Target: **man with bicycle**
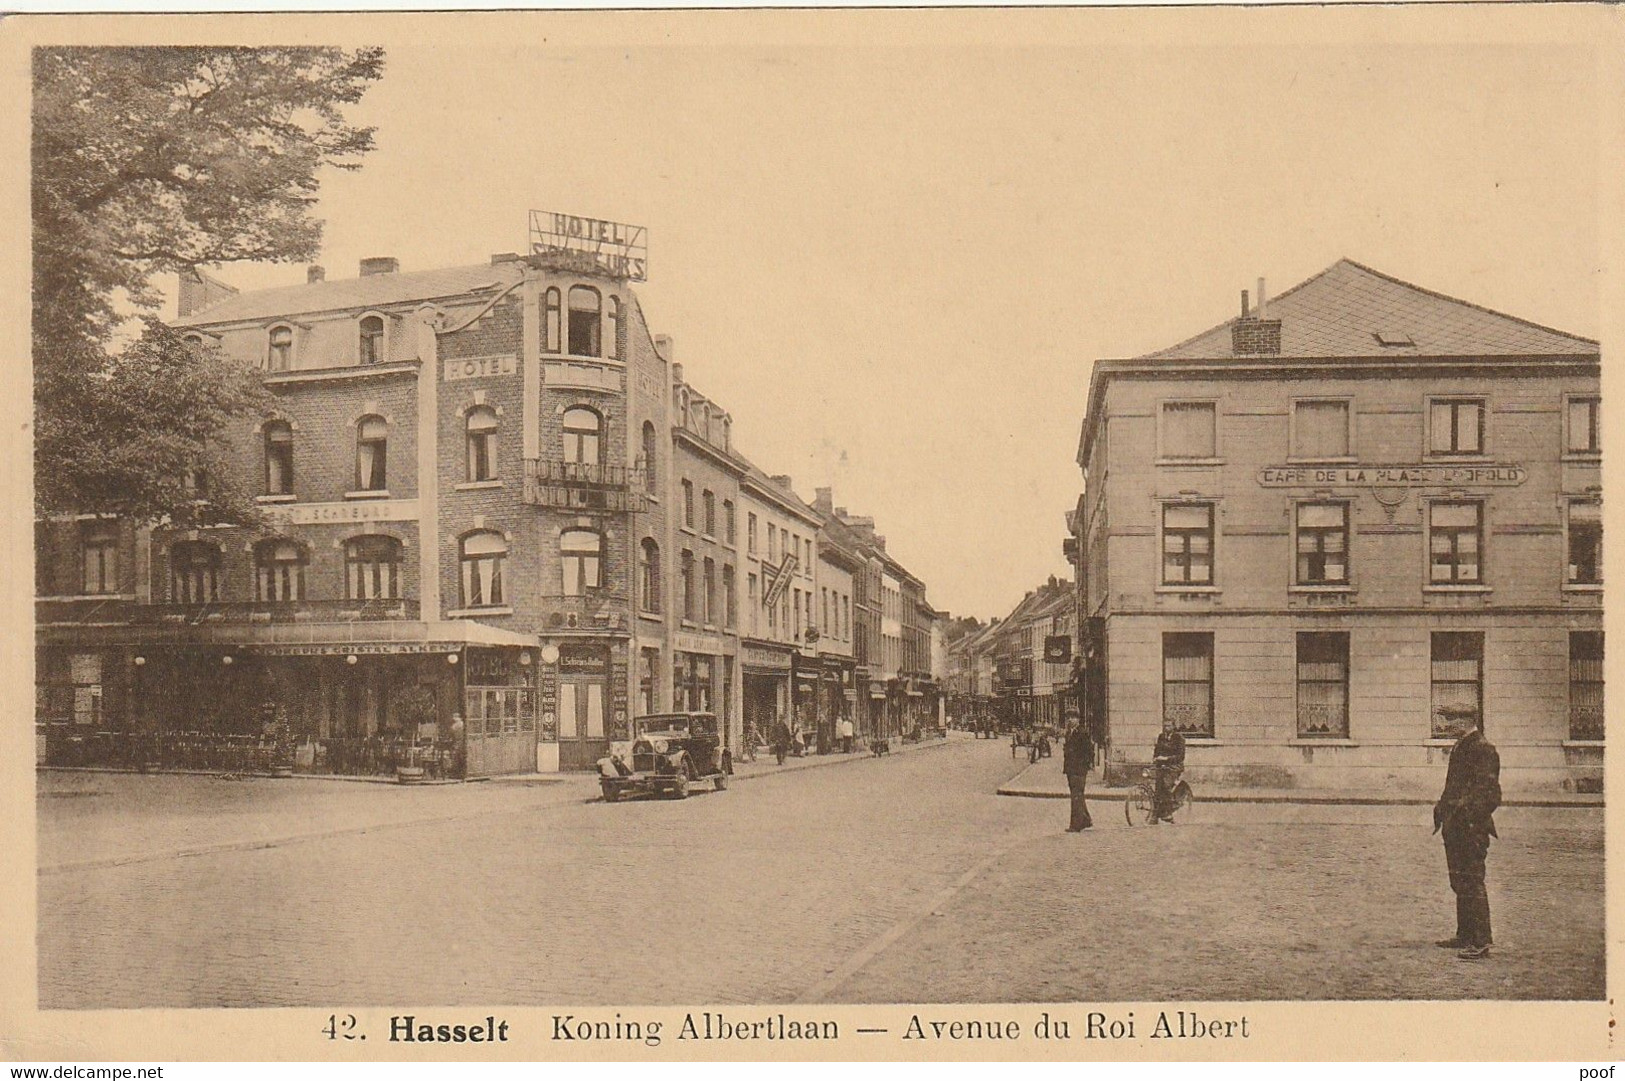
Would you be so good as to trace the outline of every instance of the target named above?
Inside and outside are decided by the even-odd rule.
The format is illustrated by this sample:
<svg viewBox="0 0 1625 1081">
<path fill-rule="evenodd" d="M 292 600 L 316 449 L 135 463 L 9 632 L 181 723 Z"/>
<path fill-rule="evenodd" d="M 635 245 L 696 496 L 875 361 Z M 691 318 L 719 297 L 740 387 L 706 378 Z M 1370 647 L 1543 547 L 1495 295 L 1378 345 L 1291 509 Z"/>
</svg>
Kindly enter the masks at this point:
<svg viewBox="0 0 1625 1081">
<path fill-rule="evenodd" d="M 1186 747 L 1184 738 L 1175 728 L 1172 718 L 1164 717 L 1163 731 L 1159 735 L 1154 746 L 1152 767 L 1154 772 L 1155 788 L 1153 807 L 1153 821 L 1172 821 L 1173 806 L 1172 793 L 1181 776 L 1185 759 Z"/>
</svg>

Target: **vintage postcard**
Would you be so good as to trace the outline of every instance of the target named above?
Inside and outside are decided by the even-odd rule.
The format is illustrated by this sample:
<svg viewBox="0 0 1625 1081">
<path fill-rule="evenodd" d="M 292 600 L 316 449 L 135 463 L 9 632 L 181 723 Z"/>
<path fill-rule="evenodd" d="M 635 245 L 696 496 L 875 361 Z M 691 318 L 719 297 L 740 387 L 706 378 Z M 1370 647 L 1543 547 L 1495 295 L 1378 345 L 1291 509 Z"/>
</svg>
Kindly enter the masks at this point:
<svg viewBox="0 0 1625 1081">
<path fill-rule="evenodd" d="M 1600 5 L 596 11 L 522 13 L 17 17 L 0 25 L 10 194 L 9 547 L 6 944 L 0 1047 L 21 1061 L 260 1059 L 1585 1059 L 1615 1056 L 1607 863 L 1607 612 L 1611 376 L 1620 325 L 1622 50 L 1619 9 Z"/>
</svg>

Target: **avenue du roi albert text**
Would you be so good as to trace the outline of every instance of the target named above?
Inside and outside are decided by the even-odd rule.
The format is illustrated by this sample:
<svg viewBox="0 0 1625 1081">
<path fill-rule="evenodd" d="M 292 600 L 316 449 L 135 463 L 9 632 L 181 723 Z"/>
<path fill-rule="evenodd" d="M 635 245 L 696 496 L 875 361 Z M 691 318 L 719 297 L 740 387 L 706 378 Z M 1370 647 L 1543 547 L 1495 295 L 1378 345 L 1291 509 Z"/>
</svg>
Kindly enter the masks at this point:
<svg viewBox="0 0 1625 1081">
<path fill-rule="evenodd" d="M 1251 1037 L 1247 1016 L 1218 1017 L 1184 1009 L 1159 1011 L 1149 1023 L 1128 1010 L 1117 1016 L 1094 1010 L 1072 1017 L 1052 1016 L 1047 1010 L 1027 1025 L 1012 1018 L 939 1017 L 914 1013 L 901 1029 L 862 1028 L 863 1035 L 889 1035 L 909 1041 L 944 1042 L 1042 1040 L 1229 1039 Z M 838 1021 L 813 1017 L 789 1017 L 784 1012 L 746 1017 L 709 1012 L 685 1013 L 674 1034 L 679 1041 L 838 1041 L 842 1035 Z M 552 1015 L 550 1039 L 562 1043 L 635 1043 L 658 1048 L 668 1031 L 667 1022 L 657 1019 L 629 1019 L 618 1013 L 611 1019 L 595 1019 L 574 1014 Z M 510 1022 L 490 1016 L 475 1024 L 445 1024 L 411 1015 L 391 1017 L 391 1042 L 507 1042 Z"/>
</svg>

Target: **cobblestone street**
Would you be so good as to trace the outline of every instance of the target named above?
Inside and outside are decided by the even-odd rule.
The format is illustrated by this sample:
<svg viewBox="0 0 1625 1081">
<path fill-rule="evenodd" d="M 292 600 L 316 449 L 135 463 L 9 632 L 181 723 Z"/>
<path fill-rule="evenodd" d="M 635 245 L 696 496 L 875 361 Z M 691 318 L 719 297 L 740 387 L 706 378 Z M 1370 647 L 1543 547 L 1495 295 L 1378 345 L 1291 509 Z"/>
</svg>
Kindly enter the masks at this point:
<svg viewBox="0 0 1625 1081">
<path fill-rule="evenodd" d="M 1489 863 L 1498 948 L 1491 962 L 1466 965 L 1430 943 L 1449 929 L 1453 906 L 1425 807 L 1203 805 L 1190 825 L 1127 829 L 1118 803 L 1095 803 L 1095 832 L 1064 834 L 1065 803 L 993 795 L 1019 767 L 1003 744 L 962 739 L 901 755 L 761 776 L 683 801 L 596 802 L 590 782 L 403 790 L 382 786 L 72 775 L 41 781 L 40 988 L 43 1008 L 320 1005 L 996 1001 L 1354 998 L 1600 998 L 1604 991 L 1602 817 L 1600 809 L 1508 809 Z M 213 826 L 162 827 L 161 799 L 193 799 Z M 115 863 L 120 833 L 140 861 Z M 274 830 L 264 802 L 289 822 Z"/>
</svg>

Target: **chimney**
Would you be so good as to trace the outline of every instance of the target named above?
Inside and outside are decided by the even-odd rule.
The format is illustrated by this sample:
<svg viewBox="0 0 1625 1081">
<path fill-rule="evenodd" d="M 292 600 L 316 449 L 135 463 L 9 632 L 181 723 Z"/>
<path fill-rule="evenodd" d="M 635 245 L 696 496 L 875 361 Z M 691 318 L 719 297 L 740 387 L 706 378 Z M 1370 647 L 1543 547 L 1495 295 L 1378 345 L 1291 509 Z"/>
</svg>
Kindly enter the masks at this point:
<svg viewBox="0 0 1625 1081">
<path fill-rule="evenodd" d="M 656 350 L 660 357 L 668 362 L 674 361 L 675 345 L 674 340 L 670 335 L 654 335 L 654 343 Z"/>
<path fill-rule="evenodd" d="M 844 521 L 848 518 L 848 510 L 844 507 L 834 507 L 834 515 Z"/>
<path fill-rule="evenodd" d="M 312 265 L 307 268 L 307 284 L 311 284 L 325 281 L 325 269 L 319 265 Z"/>
<path fill-rule="evenodd" d="M 178 271 L 179 285 L 177 300 L 177 317 L 184 317 L 201 311 L 230 296 L 238 295 L 237 289 L 211 278 L 194 266 L 187 266 Z"/>
<path fill-rule="evenodd" d="M 400 270 L 398 258 L 390 257 L 370 257 L 360 260 L 359 267 L 359 274 L 363 277 L 384 274 L 396 273 Z"/>
<path fill-rule="evenodd" d="M 828 487 L 815 488 L 815 508 L 826 515 L 834 513 L 832 498 L 832 488 Z"/>
<path fill-rule="evenodd" d="M 792 479 L 790 475 L 772 475 L 770 478 L 776 485 L 788 491 L 793 490 Z"/>
<path fill-rule="evenodd" d="M 1257 318 L 1261 320 L 1267 318 L 1266 309 L 1266 301 L 1265 280 L 1262 276 L 1257 279 Z"/>
<path fill-rule="evenodd" d="M 1243 316 L 1232 324 L 1232 353 L 1237 356 L 1278 356 L 1281 352 L 1281 321 L 1266 319 L 1267 308 L 1264 278 L 1258 278 L 1257 305 L 1251 313 L 1247 313 L 1248 295 L 1244 290 L 1242 296 Z"/>
<path fill-rule="evenodd" d="M 495 253 L 490 256 L 490 265 L 494 267 L 502 264 L 521 261 L 521 257 L 518 253 L 510 252 L 504 253 Z"/>
<path fill-rule="evenodd" d="M 1244 319 L 1249 318 L 1249 294 L 1247 290 L 1241 290 L 1241 310 L 1240 317 Z"/>
<path fill-rule="evenodd" d="M 684 373 L 682 364 L 673 363 L 671 367 L 672 375 L 672 380 L 674 384 L 682 384 L 684 380 L 683 377 Z"/>
</svg>

